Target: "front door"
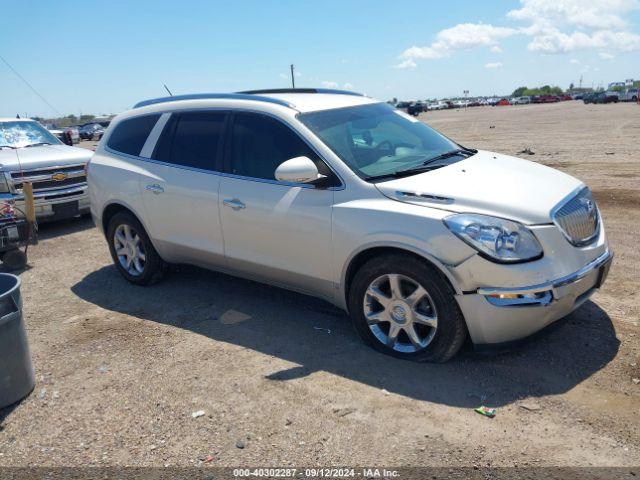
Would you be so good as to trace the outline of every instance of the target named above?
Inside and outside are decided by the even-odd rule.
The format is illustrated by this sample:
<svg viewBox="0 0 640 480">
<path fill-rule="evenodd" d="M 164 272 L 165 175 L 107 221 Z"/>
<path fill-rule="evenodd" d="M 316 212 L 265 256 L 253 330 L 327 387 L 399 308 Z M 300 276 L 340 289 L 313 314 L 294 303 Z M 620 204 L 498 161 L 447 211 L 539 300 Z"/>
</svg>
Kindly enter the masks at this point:
<svg viewBox="0 0 640 480">
<path fill-rule="evenodd" d="M 293 184 L 276 181 L 274 175 L 276 167 L 288 159 L 304 155 L 315 161 L 320 172 L 332 174 L 307 144 L 288 126 L 270 117 L 252 113 L 235 113 L 232 123 L 227 162 L 228 175 L 222 179 L 220 188 L 221 216 L 227 261 L 230 268 L 247 274 L 308 292 L 330 296 L 332 291 L 331 224 L 333 189 L 320 189 L 308 184 Z"/>
</svg>

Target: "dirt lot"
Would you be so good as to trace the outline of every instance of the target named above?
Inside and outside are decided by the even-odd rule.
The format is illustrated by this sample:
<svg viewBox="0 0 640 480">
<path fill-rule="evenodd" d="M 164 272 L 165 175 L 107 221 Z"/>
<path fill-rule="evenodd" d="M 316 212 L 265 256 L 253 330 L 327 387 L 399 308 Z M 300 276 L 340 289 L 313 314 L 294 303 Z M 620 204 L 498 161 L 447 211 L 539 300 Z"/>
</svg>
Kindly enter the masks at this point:
<svg viewBox="0 0 640 480">
<path fill-rule="evenodd" d="M 324 302 L 282 290 L 193 268 L 184 268 L 153 288 L 130 287 L 112 267 L 104 239 L 87 219 L 42 226 L 41 243 L 30 251 L 31 268 L 22 274 L 25 314 L 38 381 L 34 393 L 20 404 L 0 412 L 0 466 L 65 465 L 200 465 L 209 454 L 214 458 L 206 465 L 476 465 L 480 466 L 569 465 L 640 465 L 640 386 L 631 380 L 640 376 L 640 250 L 637 235 L 640 216 L 640 106 L 627 104 L 586 106 L 577 101 L 560 104 L 486 108 L 428 113 L 422 119 L 465 145 L 516 155 L 527 146 L 536 154 L 525 158 L 556 167 L 590 184 L 600 204 L 616 258 L 608 283 L 583 307 L 513 353 L 482 357 L 469 348 L 445 365 L 414 364 L 385 357 L 361 345 L 344 314 Z M 472 410 L 481 403 L 499 409 L 495 419 L 484 418 Z"/>
</svg>

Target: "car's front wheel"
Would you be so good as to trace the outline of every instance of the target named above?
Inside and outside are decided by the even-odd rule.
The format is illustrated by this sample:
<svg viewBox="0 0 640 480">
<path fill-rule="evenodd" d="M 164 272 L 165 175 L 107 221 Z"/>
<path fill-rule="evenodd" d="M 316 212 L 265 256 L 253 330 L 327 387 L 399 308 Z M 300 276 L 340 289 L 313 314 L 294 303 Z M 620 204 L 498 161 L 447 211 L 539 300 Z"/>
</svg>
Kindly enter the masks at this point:
<svg viewBox="0 0 640 480">
<path fill-rule="evenodd" d="M 121 212 L 113 216 L 109 223 L 107 234 L 111 256 L 118 270 L 129 282 L 140 285 L 149 285 L 158 281 L 162 276 L 164 269 L 163 262 L 155 249 L 142 225 L 131 213 Z"/>
<path fill-rule="evenodd" d="M 410 255 L 393 254 L 371 259 L 361 267 L 354 277 L 349 293 L 349 310 L 357 331 L 366 343 L 383 353 L 409 360 L 439 362 L 447 361 L 458 352 L 466 337 L 466 326 L 450 285 L 432 266 Z"/>
</svg>

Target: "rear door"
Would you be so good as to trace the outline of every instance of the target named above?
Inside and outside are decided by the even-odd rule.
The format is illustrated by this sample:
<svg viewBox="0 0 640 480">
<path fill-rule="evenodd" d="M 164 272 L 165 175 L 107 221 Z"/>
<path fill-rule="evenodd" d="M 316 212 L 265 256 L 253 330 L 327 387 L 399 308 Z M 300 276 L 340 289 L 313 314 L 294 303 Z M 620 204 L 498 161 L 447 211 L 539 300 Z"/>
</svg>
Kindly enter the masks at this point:
<svg viewBox="0 0 640 480">
<path fill-rule="evenodd" d="M 149 158 L 141 175 L 141 188 L 149 232 L 162 257 L 167 261 L 220 266 L 224 265 L 223 243 L 218 204 L 220 181 L 219 171 L 221 167 L 224 136 L 227 120 L 227 112 L 218 110 L 200 110 L 172 113 L 166 122 L 152 152 L 148 148 L 142 150 Z"/>
<path fill-rule="evenodd" d="M 320 189 L 308 184 L 295 184 L 277 181 L 274 176 L 276 167 L 288 159 L 304 155 L 315 161 L 320 173 L 337 178 L 322 160 L 287 124 L 263 114 L 243 112 L 234 114 L 229 141 L 227 174 L 222 180 L 220 190 L 221 214 L 228 265 L 235 270 L 301 290 L 328 295 L 331 291 L 331 218 L 334 193 L 332 188 Z"/>
</svg>

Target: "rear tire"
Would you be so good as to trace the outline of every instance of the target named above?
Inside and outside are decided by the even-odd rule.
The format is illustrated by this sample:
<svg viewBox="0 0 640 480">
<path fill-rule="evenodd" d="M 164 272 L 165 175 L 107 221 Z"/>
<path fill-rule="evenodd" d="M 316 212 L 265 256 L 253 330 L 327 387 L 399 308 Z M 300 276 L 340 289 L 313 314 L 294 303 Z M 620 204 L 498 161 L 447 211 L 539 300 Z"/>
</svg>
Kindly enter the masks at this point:
<svg viewBox="0 0 640 480">
<path fill-rule="evenodd" d="M 135 216 L 127 212 L 119 212 L 112 217 L 107 228 L 107 239 L 111 255 L 116 267 L 123 277 L 131 283 L 139 285 L 150 285 L 160 280 L 164 272 L 164 263 L 155 249 L 142 225 Z"/>
<path fill-rule="evenodd" d="M 459 351 L 467 335 L 466 325 L 454 295 L 454 291 L 446 279 L 430 265 L 409 254 L 397 253 L 374 258 L 365 263 L 354 276 L 349 290 L 348 307 L 356 329 L 366 344 L 383 353 L 407 360 L 442 363 L 450 359 Z"/>
</svg>

